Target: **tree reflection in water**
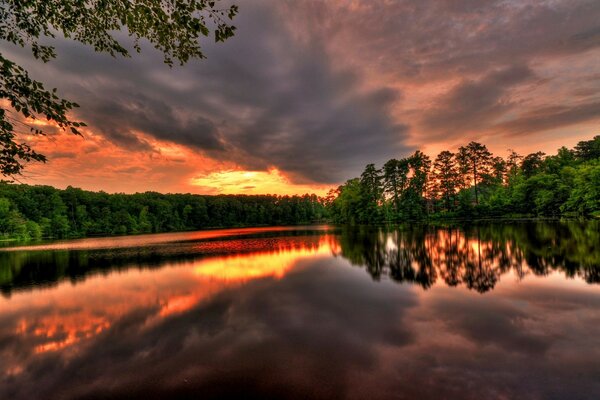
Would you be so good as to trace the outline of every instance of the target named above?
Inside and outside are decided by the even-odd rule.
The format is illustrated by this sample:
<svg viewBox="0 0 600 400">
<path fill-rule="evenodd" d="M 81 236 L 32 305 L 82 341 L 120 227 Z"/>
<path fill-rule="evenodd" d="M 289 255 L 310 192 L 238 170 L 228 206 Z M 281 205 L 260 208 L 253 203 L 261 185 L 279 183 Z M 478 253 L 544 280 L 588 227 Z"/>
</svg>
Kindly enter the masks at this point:
<svg viewBox="0 0 600 400">
<path fill-rule="evenodd" d="M 464 285 L 468 288 L 482 293 L 492 290 L 502 275 L 512 271 L 517 278 L 522 279 L 529 274 L 545 276 L 554 271 L 560 271 L 570 278 L 579 276 L 589 283 L 600 283 L 600 229 L 598 221 L 563 221 L 554 222 L 500 223 L 450 227 L 420 226 L 397 228 L 366 227 L 342 229 L 339 239 L 339 255 L 347 259 L 354 265 L 364 266 L 374 280 L 380 280 L 384 275 L 397 282 L 415 283 L 427 289 L 440 279 L 449 286 Z"/>
<path fill-rule="evenodd" d="M 323 239 L 327 240 L 334 255 L 348 259 L 353 265 L 364 266 L 375 281 L 387 277 L 397 282 L 415 283 L 426 289 L 438 281 L 450 286 L 462 285 L 482 293 L 493 289 L 502 275 L 511 272 L 520 280 L 529 274 L 545 276 L 554 271 L 561 271 L 567 278 L 580 277 L 589 283 L 600 283 L 600 221 L 557 221 L 551 222 L 495 223 L 478 225 L 441 227 L 429 225 L 396 228 L 368 227 L 346 227 L 331 229 L 304 229 L 257 233 L 243 238 L 229 238 L 205 240 L 189 240 L 124 248 L 38 250 L 0 251 L 0 290 L 4 296 L 10 296 L 12 292 L 40 287 L 53 286 L 66 279 L 75 283 L 97 274 L 107 274 L 132 268 L 147 269 L 234 254 L 248 255 L 258 252 L 284 251 L 288 248 L 314 248 Z"/>
</svg>

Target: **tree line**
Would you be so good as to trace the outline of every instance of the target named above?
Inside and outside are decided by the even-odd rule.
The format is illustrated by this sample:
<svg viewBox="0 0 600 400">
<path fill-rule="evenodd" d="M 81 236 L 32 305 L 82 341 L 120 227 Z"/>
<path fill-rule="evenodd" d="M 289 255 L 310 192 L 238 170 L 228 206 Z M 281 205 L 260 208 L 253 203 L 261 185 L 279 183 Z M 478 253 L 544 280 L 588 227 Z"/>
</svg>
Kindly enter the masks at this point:
<svg viewBox="0 0 600 400">
<path fill-rule="evenodd" d="M 555 155 L 547 155 L 542 152 L 536 152 L 523 156 L 511 150 L 506 158 L 492 154 L 484 144 L 473 142 L 459 148 L 457 152 L 441 151 L 433 161 L 420 150 L 409 157 L 389 160 L 379 169 L 373 163 L 366 166 L 360 177 L 351 179 L 328 194 L 326 201 L 329 217 L 336 223 L 363 223 L 400 222 L 408 220 L 463 218 L 463 219 L 534 216 L 553 217 L 565 215 L 580 216 L 600 215 L 600 135 L 590 140 L 579 142 L 574 149 L 560 148 Z"/>
<path fill-rule="evenodd" d="M 296 225 L 324 221 L 326 211 L 323 201 L 317 195 L 289 196 L 263 195 L 219 195 L 163 194 L 152 192 L 129 194 L 114 194 L 87 191 L 72 187 L 62 190 L 47 186 L 35 186 L 6 183 L 0 183 L 0 238 L 30 239 L 59 238 L 169 232 L 215 228 L 274 225 Z"/>
<path fill-rule="evenodd" d="M 484 144 L 473 142 L 459 148 L 457 152 L 443 151 L 433 160 L 419 150 L 409 157 L 389 160 L 379 169 L 373 164 L 367 165 L 360 177 L 349 180 L 323 198 L 308 194 L 302 196 L 161 194 L 153 192 L 130 194 L 112 194 L 86 191 L 72 187 L 62 190 L 47 186 L 34 186 L 0 182 L 0 238 L 34 239 L 153 233 L 229 227 L 302 224 L 326 221 L 345 224 L 390 222 L 395 223 L 411 220 L 436 219 L 467 219 L 503 217 L 540 216 L 554 217 L 564 215 L 581 216 L 600 215 L 600 135 L 590 140 L 579 142 L 574 149 L 560 148 L 556 154 L 550 156 L 537 152 L 522 156 L 511 150 L 507 158 L 493 155 Z"/>
</svg>

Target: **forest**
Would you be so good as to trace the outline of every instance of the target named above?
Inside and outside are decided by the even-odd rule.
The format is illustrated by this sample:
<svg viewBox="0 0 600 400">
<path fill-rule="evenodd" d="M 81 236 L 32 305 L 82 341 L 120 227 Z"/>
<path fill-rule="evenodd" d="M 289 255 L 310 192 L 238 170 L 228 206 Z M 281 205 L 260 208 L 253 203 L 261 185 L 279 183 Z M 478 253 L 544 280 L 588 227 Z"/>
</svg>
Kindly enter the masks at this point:
<svg viewBox="0 0 600 400">
<path fill-rule="evenodd" d="M 319 222 L 350 224 L 398 223 L 412 221 L 470 220 L 492 218 L 553 217 L 569 216 L 574 217 L 600 216 L 600 135 L 590 140 L 579 142 L 574 149 L 560 148 L 554 156 L 538 152 L 522 156 L 511 150 L 507 158 L 493 155 L 484 144 L 473 142 L 459 148 L 457 152 L 442 151 L 433 161 L 420 150 L 406 158 L 388 160 L 381 169 L 372 164 L 367 165 L 360 177 L 351 179 L 322 198 L 312 194 L 300 196 L 163 194 L 152 192 L 129 194 L 114 194 L 87 191 L 71 187 L 62 190 L 47 186 L 34 186 L 4 182 L 0 183 L 0 238 L 25 240 L 45 238 L 63 238 L 167 232 L 231 227 L 305 224 Z"/>
<path fill-rule="evenodd" d="M 0 182 L 0 237 L 6 239 L 32 240 L 43 238 L 66 238 L 92 236 L 154 233 L 232 227 L 278 225 L 295 225 L 324 221 L 326 211 L 321 199 L 314 195 L 292 196 L 258 195 L 219 195 L 163 194 L 152 192 L 129 194 L 110 194 L 103 192 L 92 192 L 70 187 L 62 190 L 47 186 L 33 186 Z"/>
<path fill-rule="evenodd" d="M 547 155 L 540 151 L 522 156 L 511 150 L 506 158 L 492 154 L 485 145 L 475 141 L 460 147 L 457 152 L 441 151 L 433 161 L 420 150 L 406 158 L 389 160 L 379 169 L 373 164 L 367 165 L 360 177 L 351 179 L 328 194 L 326 202 L 329 217 L 334 223 L 355 224 L 425 220 L 468 220 L 492 218 L 553 217 L 581 217 L 600 216 L 600 135 L 590 140 L 579 142 L 574 149 L 560 148 L 555 155 Z"/>
</svg>

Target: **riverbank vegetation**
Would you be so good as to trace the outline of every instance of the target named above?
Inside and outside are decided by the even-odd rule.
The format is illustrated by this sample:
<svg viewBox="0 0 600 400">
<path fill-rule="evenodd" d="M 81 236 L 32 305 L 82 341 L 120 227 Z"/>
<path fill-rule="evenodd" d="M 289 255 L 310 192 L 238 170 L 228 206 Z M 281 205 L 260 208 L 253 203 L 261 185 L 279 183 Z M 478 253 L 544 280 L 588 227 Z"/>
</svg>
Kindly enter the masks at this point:
<svg viewBox="0 0 600 400">
<path fill-rule="evenodd" d="M 344 224 L 398 223 L 408 221 L 533 217 L 600 216 L 600 135 L 591 140 L 579 142 L 574 149 L 560 148 L 556 155 L 546 156 L 542 151 L 522 156 L 512 150 L 506 158 L 493 155 L 484 144 L 473 142 L 459 148 L 458 152 L 443 151 L 433 161 L 420 150 L 406 158 L 388 160 L 381 169 L 372 164 L 367 165 L 360 177 L 349 180 L 324 198 L 314 195 L 292 196 L 258 195 L 223 195 L 161 194 L 153 192 L 130 194 L 112 194 L 86 191 L 70 187 L 62 191 L 51 187 L 0 183 L 0 239 L 70 238 L 75 237 L 153 233 L 246 226 L 293 225 L 327 221 Z"/>
<path fill-rule="evenodd" d="M 380 169 L 373 164 L 367 165 L 360 177 L 354 178 L 330 192 L 327 201 L 329 216 L 333 222 L 350 224 L 359 223 L 403 222 L 409 220 L 480 219 L 484 218 L 521 217 L 600 216 L 600 136 L 596 136 L 591 140 L 579 142 L 574 149 L 560 148 L 555 155 L 548 156 L 540 151 L 523 156 L 513 151 L 505 158 L 492 154 L 485 145 L 473 142 L 459 148 L 458 152 L 443 151 L 433 160 L 419 150 L 408 158 L 388 160 Z"/>
<path fill-rule="evenodd" d="M 169 232 L 215 228 L 276 225 L 295 225 L 323 221 L 325 214 L 324 203 L 315 195 L 293 196 L 258 195 L 222 195 L 162 194 L 151 192 L 132 194 L 110 194 L 103 192 L 92 192 L 70 187 L 62 190 L 47 186 L 35 186 L 0 183 L 0 239 L 19 239 L 60 238 Z"/>
</svg>

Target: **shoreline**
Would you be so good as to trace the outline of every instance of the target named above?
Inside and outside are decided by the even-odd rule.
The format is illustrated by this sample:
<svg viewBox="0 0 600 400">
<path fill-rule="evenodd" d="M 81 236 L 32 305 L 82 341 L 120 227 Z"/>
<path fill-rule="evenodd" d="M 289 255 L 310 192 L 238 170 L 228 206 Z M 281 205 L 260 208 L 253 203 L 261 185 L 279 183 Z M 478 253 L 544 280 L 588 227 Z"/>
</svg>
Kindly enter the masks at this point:
<svg viewBox="0 0 600 400">
<path fill-rule="evenodd" d="M 600 216 L 581 217 L 565 216 L 560 217 L 500 217 L 471 219 L 457 218 L 432 218 L 421 220 L 408 220 L 399 222 L 387 221 L 371 224 L 339 224 L 329 221 L 318 221 L 300 224 L 276 225 L 245 225 L 221 227 L 214 227 L 186 230 L 179 230 L 156 232 L 145 232 L 126 234 L 73 236 L 62 238 L 49 237 L 38 239 L 0 238 L 0 251 L 11 244 L 18 243 L 27 246 L 76 240 L 93 239 L 108 239 L 131 238 L 154 235 L 195 233 L 198 232 L 210 232 L 222 230 L 283 228 L 288 229 L 307 227 L 315 228 L 325 226 L 337 228 L 346 227 L 400 227 L 410 225 L 431 226 L 461 225 L 466 226 L 475 224 L 540 222 L 559 222 L 576 221 L 583 222 L 600 221 Z"/>
</svg>

